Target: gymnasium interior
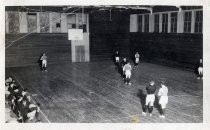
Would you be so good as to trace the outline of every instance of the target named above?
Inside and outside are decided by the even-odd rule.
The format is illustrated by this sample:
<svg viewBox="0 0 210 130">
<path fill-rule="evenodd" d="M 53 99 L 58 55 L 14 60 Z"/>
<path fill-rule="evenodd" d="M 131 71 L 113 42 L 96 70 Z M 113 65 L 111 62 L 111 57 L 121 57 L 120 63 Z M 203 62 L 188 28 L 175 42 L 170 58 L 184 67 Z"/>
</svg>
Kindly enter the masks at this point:
<svg viewBox="0 0 210 130">
<path fill-rule="evenodd" d="M 131 5 L 98 5 L 90 6 L 67 5 L 65 6 L 5 6 L 5 79 L 11 76 L 16 87 L 22 90 L 26 88 L 33 104 L 40 104 L 39 119 L 38 121 L 29 120 L 30 123 L 42 122 L 43 123 L 203 123 L 203 80 L 197 78 L 197 69 L 200 59 L 203 59 L 203 6 L 185 6 Z M 145 102 L 146 92 L 146 87 L 152 79 L 157 87 L 156 94 L 160 86 L 161 81 L 164 80 L 168 89 L 168 103 L 166 109 L 166 119 L 159 118 L 158 96 L 155 99 L 154 108 L 152 117 L 142 115 L 142 108 Z M 132 68 L 131 85 L 126 85 L 123 80 L 113 60 L 113 56 L 117 50 L 120 56 L 120 62 L 125 57 L 130 61 Z M 17 121 L 21 113 L 17 113 L 13 112 L 10 102 L 6 97 L 5 106 L 6 123 Z M 47 57 L 47 72 L 40 71 L 40 57 L 44 52 Z M 140 61 L 137 67 L 134 67 L 133 59 L 136 52 L 139 52 L 140 57 Z M 70 30 L 80 30 L 80 33 L 74 32 Z"/>
</svg>

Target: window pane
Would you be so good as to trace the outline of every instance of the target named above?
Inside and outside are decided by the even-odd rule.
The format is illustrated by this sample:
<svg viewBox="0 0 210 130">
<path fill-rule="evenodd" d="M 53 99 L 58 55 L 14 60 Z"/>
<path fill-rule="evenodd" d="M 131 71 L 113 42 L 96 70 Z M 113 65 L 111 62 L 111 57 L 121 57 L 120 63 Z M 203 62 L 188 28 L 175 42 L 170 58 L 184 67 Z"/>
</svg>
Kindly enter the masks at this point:
<svg viewBox="0 0 210 130">
<path fill-rule="evenodd" d="M 203 16 L 203 11 L 196 11 L 195 20 L 195 32 L 200 32 L 201 34 L 202 30 L 202 26 Z"/>
<path fill-rule="evenodd" d="M 176 31 L 177 33 L 177 13 L 175 12 L 173 13 L 171 13 L 171 32 L 175 33 Z"/>
<path fill-rule="evenodd" d="M 163 15 L 162 20 L 162 32 L 165 32 L 165 34 L 168 30 L 168 14 L 163 14 L 162 17 Z"/>
<path fill-rule="evenodd" d="M 142 32 L 142 16 L 141 14 L 138 18 L 138 32 Z"/>
<path fill-rule="evenodd" d="M 145 20 L 144 18 L 145 24 L 144 32 L 149 32 L 149 15 L 145 15 Z"/>
<path fill-rule="evenodd" d="M 190 11 L 184 13 L 184 32 L 189 32 L 187 33 L 191 32 L 191 21 L 192 17 L 190 16 L 192 16 L 192 12 L 188 12 Z"/>
<path fill-rule="evenodd" d="M 154 21 L 155 25 L 154 32 L 159 32 L 159 14 L 155 14 L 155 23 Z"/>
</svg>

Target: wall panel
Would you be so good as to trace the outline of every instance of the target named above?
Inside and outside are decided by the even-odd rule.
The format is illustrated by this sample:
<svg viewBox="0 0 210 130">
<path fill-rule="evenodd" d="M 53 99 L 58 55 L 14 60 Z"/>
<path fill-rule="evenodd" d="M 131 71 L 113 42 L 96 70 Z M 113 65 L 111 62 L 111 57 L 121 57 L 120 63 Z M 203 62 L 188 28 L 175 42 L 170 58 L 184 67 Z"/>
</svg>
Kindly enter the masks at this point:
<svg viewBox="0 0 210 130">
<path fill-rule="evenodd" d="M 35 13 L 31 13 L 29 14 L 28 12 L 28 32 L 37 32 L 37 14 Z"/>
<path fill-rule="evenodd" d="M 49 33 L 49 25 L 50 27 L 49 22 L 49 13 L 39 13 L 40 25 L 40 32 L 43 33 Z"/>
<path fill-rule="evenodd" d="M 40 55 L 45 51 L 48 57 L 48 62 L 49 64 L 58 63 L 71 62 L 71 41 L 68 40 L 68 35 L 66 34 L 60 33 L 52 34 L 46 33 L 38 34 L 40 33 L 35 33 L 27 36 L 16 42 L 11 46 L 5 50 L 5 55 L 6 55 L 5 59 L 5 63 L 6 67 L 24 66 L 27 65 L 37 65 L 38 67 L 38 61 L 40 57 Z M 24 35 L 25 34 L 6 34 L 6 41 L 12 41 Z"/>
<path fill-rule="evenodd" d="M 60 33 L 61 31 L 61 14 L 59 13 L 52 13 L 52 32 L 55 33 Z"/>
<path fill-rule="evenodd" d="M 17 12 L 8 12 L 8 16 L 9 28 L 9 33 L 19 33 L 20 31 L 19 32 L 20 28 L 19 30 L 20 25 L 19 20 L 19 13 Z"/>
<path fill-rule="evenodd" d="M 199 62 L 199 59 L 203 57 L 203 35 L 201 34 L 156 34 L 150 33 L 146 34 L 142 33 L 131 33 L 130 36 L 130 47 L 131 51 L 129 52 L 132 52 L 130 56 L 133 56 L 136 51 L 139 51 L 141 56 L 141 60 L 165 65 L 172 66 L 178 66 L 188 68 L 193 70 L 197 62 Z"/>
</svg>

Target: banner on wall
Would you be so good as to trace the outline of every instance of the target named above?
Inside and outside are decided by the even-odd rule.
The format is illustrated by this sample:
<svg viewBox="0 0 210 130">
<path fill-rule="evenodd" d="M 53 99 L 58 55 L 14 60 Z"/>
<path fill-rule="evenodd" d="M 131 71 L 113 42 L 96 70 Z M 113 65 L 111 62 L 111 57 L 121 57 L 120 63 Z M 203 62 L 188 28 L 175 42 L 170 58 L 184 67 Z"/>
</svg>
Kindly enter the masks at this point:
<svg viewBox="0 0 210 130">
<path fill-rule="evenodd" d="M 68 29 L 68 40 L 83 40 L 83 29 Z"/>
</svg>

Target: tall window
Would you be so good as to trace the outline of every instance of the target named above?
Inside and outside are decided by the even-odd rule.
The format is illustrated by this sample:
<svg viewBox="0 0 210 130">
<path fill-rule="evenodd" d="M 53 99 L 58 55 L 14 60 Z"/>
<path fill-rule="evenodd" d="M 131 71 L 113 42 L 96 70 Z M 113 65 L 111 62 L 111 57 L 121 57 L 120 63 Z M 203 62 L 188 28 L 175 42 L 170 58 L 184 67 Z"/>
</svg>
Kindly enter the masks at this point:
<svg viewBox="0 0 210 130">
<path fill-rule="evenodd" d="M 166 13 L 162 15 L 162 32 L 167 33 L 168 31 L 168 14 Z"/>
<path fill-rule="evenodd" d="M 159 32 L 159 14 L 155 14 L 155 18 L 154 21 L 155 19 L 154 24 L 155 22 L 154 28 L 154 32 Z"/>
<path fill-rule="evenodd" d="M 203 19 L 203 11 L 196 11 L 195 16 L 195 32 L 197 32 L 202 33 L 202 29 Z"/>
<path fill-rule="evenodd" d="M 139 15 L 138 18 L 138 32 L 142 32 L 142 15 Z"/>
<path fill-rule="evenodd" d="M 173 12 L 175 13 L 171 13 L 171 31 L 172 33 L 176 33 L 177 31 L 177 12 Z"/>
<path fill-rule="evenodd" d="M 184 32 L 189 33 L 191 32 L 191 24 L 192 16 L 192 12 L 185 12 L 184 15 Z"/>
<path fill-rule="evenodd" d="M 144 22 L 145 20 L 144 32 L 149 32 L 149 15 L 145 15 L 145 17 Z"/>
</svg>

